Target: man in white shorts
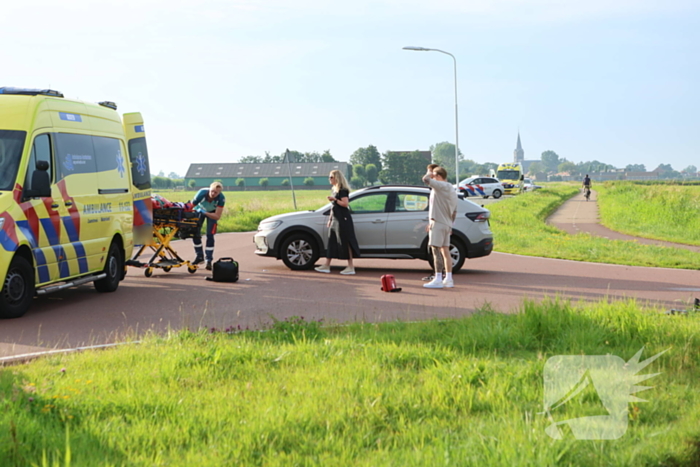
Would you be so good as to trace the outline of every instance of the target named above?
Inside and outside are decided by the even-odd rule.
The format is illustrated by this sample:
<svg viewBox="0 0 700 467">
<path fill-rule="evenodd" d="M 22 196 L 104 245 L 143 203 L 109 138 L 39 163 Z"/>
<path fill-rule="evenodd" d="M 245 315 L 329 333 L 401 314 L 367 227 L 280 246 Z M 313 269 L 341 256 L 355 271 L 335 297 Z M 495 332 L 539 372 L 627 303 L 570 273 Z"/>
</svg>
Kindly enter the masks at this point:
<svg viewBox="0 0 700 467">
<path fill-rule="evenodd" d="M 434 164 L 430 164 L 427 171 L 422 180 L 432 188 L 429 203 L 429 246 L 433 253 L 435 273 L 434 279 L 423 286 L 427 288 L 450 288 L 454 287 L 452 275 L 452 262 L 449 252 L 450 239 L 453 223 L 456 217 L 458 197 L 454 188 L 447 180 L 447 173 L 445 169 Z M 446 272 L 443 280 L 442 270 Z"/>
</svg>

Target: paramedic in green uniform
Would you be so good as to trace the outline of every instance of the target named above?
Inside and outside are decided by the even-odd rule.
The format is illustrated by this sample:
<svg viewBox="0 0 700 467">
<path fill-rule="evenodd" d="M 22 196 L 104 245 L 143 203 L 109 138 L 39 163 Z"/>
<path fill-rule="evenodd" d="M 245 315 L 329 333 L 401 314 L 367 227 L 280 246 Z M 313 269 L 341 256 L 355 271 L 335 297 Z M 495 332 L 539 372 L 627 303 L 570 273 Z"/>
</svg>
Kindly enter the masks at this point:
<svg viewBox="0 0 700 467">
<path fill-rule="evenodd" d="M 200 190 L 195 196 L 192 201 L 195 211 L 200 213 L 205 218 L 206 232 L 206 247 L 203 254 L 202 246 L 201 229 L 194 238 L 193 236 L 193 241 L 196 257 L 193 263 L 196 265 L 201 263 L 206 259 L 206 269 L 211 271 L 215 243 L 214 238 L 217 228 L 217 223 L 222 214 L 225 201 L 224 193 L 222 193 L 223 187 L 220 182 L 213 182 L 208 189 L 206 188 Z"/>
</svg>

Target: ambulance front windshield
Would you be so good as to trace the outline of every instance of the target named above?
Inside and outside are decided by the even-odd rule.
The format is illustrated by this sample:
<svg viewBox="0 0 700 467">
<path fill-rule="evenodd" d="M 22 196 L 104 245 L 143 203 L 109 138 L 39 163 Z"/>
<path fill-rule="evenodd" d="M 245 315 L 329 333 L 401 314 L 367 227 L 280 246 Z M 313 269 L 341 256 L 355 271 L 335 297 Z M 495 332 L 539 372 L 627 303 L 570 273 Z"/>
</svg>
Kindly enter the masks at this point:
<svg viewBox="0 0 700 467">
<path fill-rule="evenodd" d="M 516 170 L 499 170 L 497 174 L 497 178 L 500 180 L 515 180 L 519 179 L 520 175 L 520 172 Z"/>
<path fill-rule="evenodd" d="M 14 187 L 26 137 L 26 132 L 22 131 L 6 130 L 0 130 L 0 191 L 11 191 Z"/>
</svg>

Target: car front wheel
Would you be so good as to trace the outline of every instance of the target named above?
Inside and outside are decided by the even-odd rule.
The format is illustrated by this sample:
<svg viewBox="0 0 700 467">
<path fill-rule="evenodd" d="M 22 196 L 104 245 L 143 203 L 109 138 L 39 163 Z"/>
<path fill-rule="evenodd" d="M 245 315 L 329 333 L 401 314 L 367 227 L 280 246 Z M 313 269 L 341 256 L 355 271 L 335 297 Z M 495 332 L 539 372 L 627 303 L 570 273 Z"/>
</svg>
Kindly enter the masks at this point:
<svg viewBox="0 0 700 467">
<path fill-rule="evenodd" d="M 18 318 L 25 314 L 29 308 L 35 292 L 35 281 L 34 270 L 31 264 L 22 256 L 16 255 L 11 261 L 4 282 L 0 291 L 0 318 Z"/>
<path fill-rule="evenodd" d="M 320 251 L 316 242 L 308 234 L 293 234 L 285 239 L 281 245 L 281 258 L 286 266 L 293 270 L 307 270 L 312 268 L 320 256 Z"/>
<path fill-rule="evenodd" d="M 492 194 L 493 198 L 497 199 L 501 197 L 502 195 L 502 191 L 497 189 L 498 190 L 494 190 Z"/>
</svg>

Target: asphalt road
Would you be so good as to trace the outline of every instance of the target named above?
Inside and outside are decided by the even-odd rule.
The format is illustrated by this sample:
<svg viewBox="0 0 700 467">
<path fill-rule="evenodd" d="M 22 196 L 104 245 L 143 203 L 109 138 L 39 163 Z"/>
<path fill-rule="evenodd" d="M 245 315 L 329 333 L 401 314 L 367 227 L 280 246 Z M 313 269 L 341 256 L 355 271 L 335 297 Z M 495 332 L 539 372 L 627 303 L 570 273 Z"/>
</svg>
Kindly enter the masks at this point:
<svg viewBox="0 0 700 467">
<path fill-rule="evenodd" d="M 341 260 L 330 275 L 311 271 L 291 272 L 279 260 L 255 256 L 251 233 L 217 234 L 216 257 L 233 257 L 240 262 L 240 282 L 233 284 L 216 283 L 204 280 L 208 273 L 202 269 L 191 275 L 182 267 L 167 273 L 157 269 L 151 278 L 144 277 L 142 270 L 131 268 L 117 291 L 110 294 L 98 294 L 90 284 L 36 298 L 30 311 L 23 318 L 0 321 L 0 358 L 40 350 L 70 348 L 121 341 L 130 336 L 139 336 L 150 330 L 161 332 L 170 329 L 212 327 L 223 329 L 230 326 L 258 328 L 275 318 L 281 320 L 295 315 L 310 319 L 322 319 L 326 322 L 408 320 L 465 316 L 486 305 L 493 310 L 506 313 L 516 312 L 525 299 L 540 300 L 546 297 L 559 297 L 585 301 L 614 300 L 632 297 L 663 308 L 684 308 L 693 297 L 700 296 L 700 271 L 648 268 L 568 261 L 494 253 L 487 257 L 467 261 L 463 270 L 455 276 L 455 289 L 423 289 L 421 278 L 429 273 L 428 263 L 420 260 L 381 260 L 357 259 L 357 276 L 338 275 L 344 264 Z M 402 292 L 387 293 L 380 291 L 380 275 L 393 273 Z M 173 242 L 174 247 L 185 259 L 193 257 L 190 241 Z"/>
</svg>

